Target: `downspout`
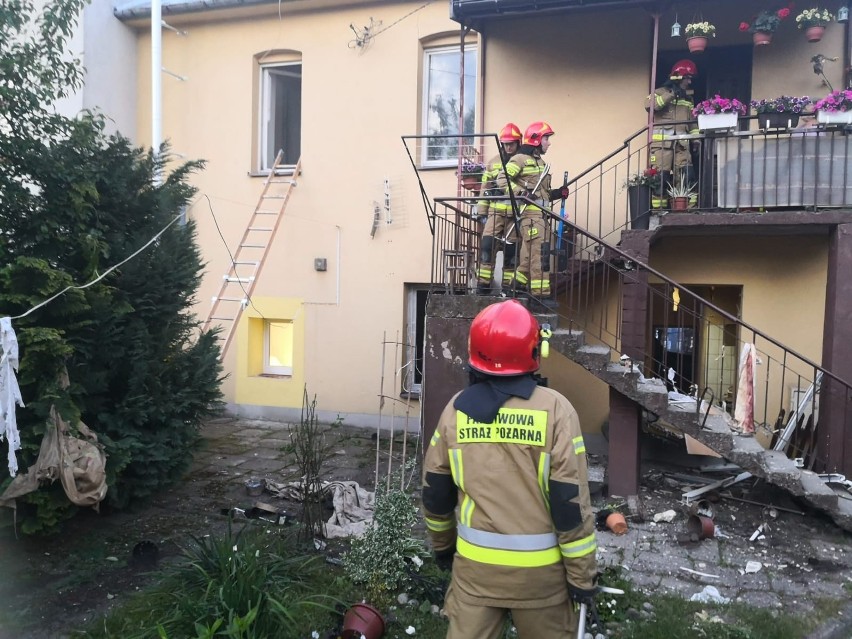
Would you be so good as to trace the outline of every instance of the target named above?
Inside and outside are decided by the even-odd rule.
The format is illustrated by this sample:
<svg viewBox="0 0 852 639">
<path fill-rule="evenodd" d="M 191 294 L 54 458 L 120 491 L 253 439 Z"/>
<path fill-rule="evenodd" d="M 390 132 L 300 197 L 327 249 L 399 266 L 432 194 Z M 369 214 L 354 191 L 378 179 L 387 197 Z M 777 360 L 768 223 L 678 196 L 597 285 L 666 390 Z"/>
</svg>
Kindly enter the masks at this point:
<svg viewBox="0 0 852 639">
<path fill-rule="evenodd" d="M 152 104 L 151 125 L 152 148 L 155 158 L 159 157 L 160 146 L 162 142 L 162 11 L 161 0 L 152 0 L 151 7 L 151 93 Z M 161 179 L 160 171 L 156 171 L 154 175 L 154 183 L 160 185 Z"/>
<path fill-rule="evenodd" d="M 652 52 L 652 60 L 650 80 L 650 86 L 649 95 L 654 93 L 656 86 L 656 74 L 658 54 L 659 34 L 659 29 L 660 13 L 652 14 L 654 20 Z M 647 143 L 649 147 L 652 140 L 653 131 L 654 109 L 653 99 L 649 104 L 647 126 Z"/>
<path fill-rule="evenodd" d="M 461 190 L 462 162 L 463 160 L 462 151 L 464 128 L 464 100 L 465 78 L 465 38 L 470 29 L 464 25 L 460 26 L 460 71 L 459 94 L 459 114 L 457 158 L 457 175 L 458 179 L 457 190 L 457 196 L 461 198 Z"/>
</svg>

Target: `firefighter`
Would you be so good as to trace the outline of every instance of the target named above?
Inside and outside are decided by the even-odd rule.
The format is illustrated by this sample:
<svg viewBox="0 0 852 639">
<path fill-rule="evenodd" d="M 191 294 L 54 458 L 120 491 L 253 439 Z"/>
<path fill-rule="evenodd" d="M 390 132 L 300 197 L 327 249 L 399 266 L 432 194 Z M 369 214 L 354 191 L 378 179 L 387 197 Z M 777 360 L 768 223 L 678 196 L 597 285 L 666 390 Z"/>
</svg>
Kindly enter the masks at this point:
<svg viewBox="0 0 852 639">
<path fill-rule="evenodd" d="M 444 606 L 449 619 L 448 639 L 486 639 L 499 637 L 508 610 L 521 639 L 562 639 L 575 636 L 577 616 L 572 602 L 593 605 L 596 570 L 596 542 L 591 512 L 584 442 L 576 410 L 562 394 L 538 384 L 540 329 L 534 317 L 517 299 L 486 306 L 473 320 L 469 336 L 470 385 L 451 399 L 441 415 L 425 457 L 422 498 L 426 523 L 438 566 L 453 570 Z"/>
<path fill-rule="evenodd" d="M 661 205 L 665 195 L 665 190 L 671 183 L 673 173 L 679 181 L 685 180 L 692 185 L 695 181 L 689 144 L 687 140 L 670 140 L 672 135 L 698 134 L 697 124 L 692 119 L 693 100 L 688 91 L 694 77 L 698 72 L 695 63 L 687 58 L 674 63 L 667 81 L 646 98 L 646 112 L 653 107 L 653 117 L 654 123 L 649 151 L 649 164 L 662 172 L 661 192 L 652 194 L 652 198 L 657 201 L 651 204 Z M 694 207 L 697 203 L 697 194 L 691 194 L 690 205 Z"/>
<path fill-rule="evenodd" d="M 520 149 L 506 164 L 505 176 L 498 176 L 498 183 L 505 189 L 512 188 L 516 197 L 537 201 L 533 204 L 525 202 L 519 203 L 520 230 L 521 246 L 516 269 L 511 276 L 512 280 L 522 287 L 528 287 L 532 295 L 541 300 L 545 300 L 551 296 L 549 272 L 550 263 L 549 221 L 543 207 L 557 197 L 567 197 L 567 188 L 551 190 L 551 175 L 545 172 L 546 165 L 542 157 L 547 151 L 554 131 L 547 122 L 538 121 L 529 125 L 525 131 Z"/>
<path fill-rule="evenodd" d="M 511 225 L 511 205 L 509 201 L 479 200 L 477 207 L 478 216 L 486 219 L 481 242 L 480 263 L 477 273 L 477 291 L 482 294 L 490 293 L 496 255 L 500 248 L 504 249 L 503 275 L 504 288 L 511 284 L 516 242 L 504 243 L 506 233 Z M 522 138 L 519 126 L 508 122 L 499 133 L 500 153 L 490 160 L 482 177 L 482 194 L 488 196 L 504 195 L 503 191 L 498 188 L 497 177 L 502 170 L 505 162 L 517 152 Z"/>
</svg>

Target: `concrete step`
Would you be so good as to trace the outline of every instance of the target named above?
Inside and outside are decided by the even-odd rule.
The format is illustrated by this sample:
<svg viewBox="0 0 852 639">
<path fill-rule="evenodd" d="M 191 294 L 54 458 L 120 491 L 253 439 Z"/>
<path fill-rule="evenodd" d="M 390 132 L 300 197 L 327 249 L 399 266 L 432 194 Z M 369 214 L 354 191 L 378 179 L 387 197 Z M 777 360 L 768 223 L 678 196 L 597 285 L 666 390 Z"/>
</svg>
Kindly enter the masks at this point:
<svg viewBox="0 0 852 639">
<path fill-rule="evenodd" d="M 816 474 L 799 468 L 781 452 L 765 449 L 754 436 L 745 436 L 731 430 L 733 422 L 730 415 L 715 408 L 696 411 L 697 404 L 670 404 L 665 383 L 658 379 L 646 379 L 634 368 L 613 360 L 613 351 L 608 346 L 585 344 L 585 332 L 567 329 L 555 329 L 551 338 L 551 348 L 561 353 L 666 422 L 695 438 L 744 470 L 782 488 L 811 506 L 825 512 L 840 526 L 848 531 L 852 531 L 852 499 L 839 498 L 833 489 L 825 485 Z"/>
</svg>

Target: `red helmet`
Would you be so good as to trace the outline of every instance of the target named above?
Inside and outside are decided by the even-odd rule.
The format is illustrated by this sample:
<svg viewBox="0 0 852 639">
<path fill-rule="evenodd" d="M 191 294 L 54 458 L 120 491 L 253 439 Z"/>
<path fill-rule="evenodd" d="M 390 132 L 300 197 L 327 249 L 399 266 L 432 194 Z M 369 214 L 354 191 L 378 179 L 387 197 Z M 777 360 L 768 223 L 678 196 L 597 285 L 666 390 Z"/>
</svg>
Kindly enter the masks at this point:
<svg viewBox="0 0 852 639">
<path fill-rule="evenodd" d="M 676 62 L 673 66 L 670 73 L 670 78 L 674 80 L 679 80 L 686 76 L 696 76 L 698 73 L 697 67 L 694 62 L 688 59 L 683 59 Z"/>
<path fill-rule="evenodd" d="M 554 132 L 550 125 L 542 121 L 538 121 L 529 125 L 524 133 L 523 144 L 534 146 L 541 146 L 541 138 L 554 134 Z"/>
<path fill-rule="evenodd" d="M 513 123 L 507 123 L 501 130 L 499 136 L 499 141 L 503 143 L 520 142 L 522 139 L 522 135 L 518 126 Z"/>
<path fill-rule="evenodd" d="M 474 369 L 487 374 L 501 376 L 517 375 L 536 371 L 539 367 L 538 347 L 539 343 L 539 324 L 530 312 L 516 299 L 490 305 L 481 311 L 474 319 L 471 326 L 468 345 L 470 366 Z"/>
</svg>

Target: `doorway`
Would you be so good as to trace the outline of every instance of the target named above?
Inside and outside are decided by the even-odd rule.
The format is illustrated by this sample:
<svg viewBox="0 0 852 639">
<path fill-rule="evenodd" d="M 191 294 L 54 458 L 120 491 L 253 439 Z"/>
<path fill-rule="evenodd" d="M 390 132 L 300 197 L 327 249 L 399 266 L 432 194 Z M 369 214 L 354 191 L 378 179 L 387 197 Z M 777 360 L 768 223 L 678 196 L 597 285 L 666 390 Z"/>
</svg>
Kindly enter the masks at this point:
<svg viewBox="0 0 852 639">
<path fill-rule="evenodd" d="M 665 380 L 668 390 L 690 395 L 709 389 L 716 403 L 731 409 L 734 399 L 739 351 L 739 326 L 724 314 L 740 318 L 742 287 L 733 285 L 697 285 L 688 287 L 691 291 L 717 308 L 700 303 L 689 295 L 681 295 L 676 310 L 672 301 L 664 296 L 662 287 L 657 289 L 660 294 L 653 296 L 651 315 L 651 359 L 650 366 L 654 376 Z"/>
<path fill-rule="evenodd" d="M 659 51 L 656 74 L 658 87 L 663 84 L 675 62 L 685 58 L 691 59 L 698 66 L 698 75 L 692 82 L 693 99 L 696 104 L 716 94 L 729 98 L 736 98 L 747 105 L 751 98 L 751 82 L 753 58 L 753 45 L 722 47 L 710 46 L 705 52 L 698 54 L 686 54 L 682 51 L 666 50 Z M 740 121 L 740 125 L 747 127 L 747 122 Z"/>
</svg>

